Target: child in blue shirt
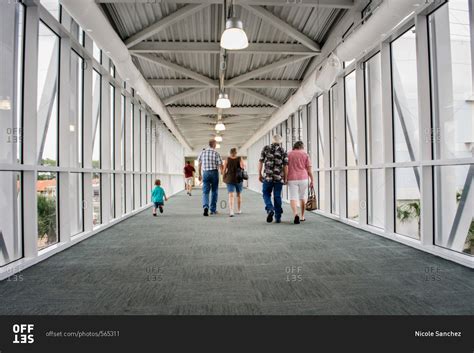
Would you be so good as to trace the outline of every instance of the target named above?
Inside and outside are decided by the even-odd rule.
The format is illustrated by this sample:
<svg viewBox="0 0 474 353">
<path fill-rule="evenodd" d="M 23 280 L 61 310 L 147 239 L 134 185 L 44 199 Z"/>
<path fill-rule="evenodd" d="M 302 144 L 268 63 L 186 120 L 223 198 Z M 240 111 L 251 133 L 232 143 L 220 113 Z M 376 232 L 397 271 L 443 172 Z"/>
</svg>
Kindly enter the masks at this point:
<svg viewBox="0 0 474 353">
<path fill-rule="evenodd" d="M 155 182 L 155 186 L 152 191 L 151 196 L 151 200 L 154 204 L 153 212 L 153 216 L 157 217 L 156 210 L 158 207 L 161 213 L 163 213 L 164 200 L 168 201 L 168 199 L 163 188 L 161 186 L 161 181 L 162 180 L 158 179 Z"/>
</svg>

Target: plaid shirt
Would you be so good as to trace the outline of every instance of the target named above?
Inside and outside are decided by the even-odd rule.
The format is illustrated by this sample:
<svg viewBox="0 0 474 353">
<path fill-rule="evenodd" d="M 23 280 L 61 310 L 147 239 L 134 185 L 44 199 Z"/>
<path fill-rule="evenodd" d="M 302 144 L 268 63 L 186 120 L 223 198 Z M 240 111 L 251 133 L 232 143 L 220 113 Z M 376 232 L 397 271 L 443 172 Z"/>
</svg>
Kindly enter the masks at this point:
<svg viewBox="0 0 474 353">
<path fill-rule="evenodd" d="M 217 170 L 218 170 L 219 166 L 223 164 L 221 157 L 218 152 L 213 149 L 209 147 L 208 147 L 200 153 L 198 160 L 202 165 L 202 171 Z"/>
</svg>

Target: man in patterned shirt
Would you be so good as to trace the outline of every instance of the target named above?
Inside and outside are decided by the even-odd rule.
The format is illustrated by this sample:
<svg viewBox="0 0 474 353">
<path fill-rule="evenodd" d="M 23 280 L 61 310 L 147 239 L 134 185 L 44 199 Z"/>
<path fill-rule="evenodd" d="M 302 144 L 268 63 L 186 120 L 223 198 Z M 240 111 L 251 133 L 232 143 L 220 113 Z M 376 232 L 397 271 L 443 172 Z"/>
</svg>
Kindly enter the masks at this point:
<svg viewBox="0 0 474 353">
<path fill-rule="evenodd" d="M 282 205 L 282 189 L 288 174 L 288 159 L 287 154 L 281 145 L 281 136 L 278 135 L 273 136 L 272 144 L 264 147 L 261 153 L 258 169 L 259 175 L 259 179 L 263 184 L 263 197 L 265 204 L 265 209 L 267 212 L 267 222 L 269 223 L 273 222 L 273 217 L 275 216 L 276 223 L 281 223 Z M 262 169 L 264 168 L 264 175 L 262 175 Z M 271 198 L 273 192 L 273 205 Z"/>
<path fill-rule="evenodd" d="M 218 189 L 219 181 L 219 170 L 223 173 L 223 164 L 220 154 L 215 150 L 216 144 L 216 140 L 209 140 L 209 147 L 203 150 L 198 157 L 199 165 L 199 180 L 203 182 L 203 193 L 202 202 L 204 211 L 203 216 L 209 216 L 209 207 L 212 214 L 216 214 L 217 212 Z M 209 205 L 209 196 L 211 189 L 212 191 L 211 204 Z"/>
</svg>

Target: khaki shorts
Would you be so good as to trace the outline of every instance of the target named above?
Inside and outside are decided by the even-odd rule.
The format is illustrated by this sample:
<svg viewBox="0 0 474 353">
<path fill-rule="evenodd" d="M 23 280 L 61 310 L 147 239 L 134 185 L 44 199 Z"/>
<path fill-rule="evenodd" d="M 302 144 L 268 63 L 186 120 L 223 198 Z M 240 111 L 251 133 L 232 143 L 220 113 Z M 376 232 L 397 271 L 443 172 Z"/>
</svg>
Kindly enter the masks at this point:
<svg viewBox="0 0 474 353">
<path fill-rule="evenodd" d="M 308 187 L 308 181 L 307 179 L 305 180 L 296 180 L 288 181 L 288 183 L 289 199 L 294 201 L 299 200 L 305 200 L 307 199 Z"/>
<path fill-rule="evenodd" d="M 191 185 L 192 187 L 193 183 L 193 177 L 188 177 L 190 178 L 185 178 L 185 181 L 186 185 L 189 185 L 187 186 Z"/>
</svg>

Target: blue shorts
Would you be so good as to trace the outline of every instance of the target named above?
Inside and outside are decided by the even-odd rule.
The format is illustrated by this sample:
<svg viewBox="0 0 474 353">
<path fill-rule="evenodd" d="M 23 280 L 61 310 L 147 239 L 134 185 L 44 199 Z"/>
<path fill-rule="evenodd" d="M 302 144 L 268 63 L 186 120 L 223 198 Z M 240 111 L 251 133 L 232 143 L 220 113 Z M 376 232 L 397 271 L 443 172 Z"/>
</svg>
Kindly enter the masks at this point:
<svg viewBox="0 0 474 353">
<path fill-rule="evenodd" d="M 154 207 L 157 208 L 160 206 L 164 206 L 164 202 L 154 202 Z"/>
<path fill-rule="evenodd" d="M 227 189 L 228 193 L 238 192 L 236 193 L 240 194 L 242 191 L 243 187 L 243 183 L 238 183 L 234 184 L 227 184 Z"/>
</svg>

